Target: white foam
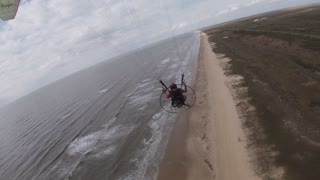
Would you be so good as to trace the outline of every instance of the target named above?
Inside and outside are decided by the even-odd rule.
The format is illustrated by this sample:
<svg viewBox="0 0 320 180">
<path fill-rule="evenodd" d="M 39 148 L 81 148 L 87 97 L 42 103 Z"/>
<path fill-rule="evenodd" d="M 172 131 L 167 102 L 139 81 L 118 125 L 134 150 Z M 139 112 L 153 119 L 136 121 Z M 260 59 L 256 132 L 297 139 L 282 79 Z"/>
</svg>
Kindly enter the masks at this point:
<svg viewBox="0 0 320 180">
<path fill-rule="evenodd" d="M 128 162 L 133 163 L 139 168 L 138 172 L 137 170 L 126 172 L 123 176 L 118 178 L 120 179 L 132 180 L 137 179 L 146 179 L 146 172 L 149 164 L 153 164 L 154 163 L 149 161 L 155 160 L 154 159 L 154 155 L 155 157 L 158 152 L 160 143 L 161 142 L 165 124 L 167 123 L 165 122 L 171 119 L 171 117 L 170 119 L 167 113 L 166 113 L 162 110 L 161 112 L 154 114 L 148 125 L 151 129 L 152 133 L 152 137 L 150 137 L 147 141 L 144 137 L 143 142 L 145 146 L 139 150 L 137 156 L 133 156 Z"/>
<path fill-rule="evenodd" d="M 180 61 L 180 58 L 174 58 L 175 59 L 171 60 L 175 62 Z"/>
<path fill-rule="evenodd" d="M 152 91 L 154 88 L 151 84 L 153 83 L 143 83 L 145 84 L 140 84 L 138 87 L 138 89 L 139 91 L 148 92 Z"/>
<path fill-rule="evenodd" d="M 67 149 L 68 154 L 73 155 L 78 154 L 82 154 L 92 149 L 98 140 L 101 133 L 101 131 L 99 131 L 94 133 L 93 133 L 83 137 L 77 138 L 71 143 L 70 144 Z"/>
<path fill-rule="evenodd" d="M 65 115 L 60 119 L 64 119 L 71 116 L 71 114 L 67 114 Z"/>
<path fill-rule="evenodd" d="M 115 117 L 111 118 L 113 119 L 108 120 L 106 124 L 105 124 L 100 127 L 103 127 L 107 129 L 111 124 L 115 122 L 117 118 Z"/>
<path fill-rule="evenodd" d="M 162 60 L 160 64 L 162 65 L 167 64 L 170 60 L 170 58 L 165 58 L 167 59 Z"/>
<path fill-rule="evenodd" d="M 152 80 L 153 79 L 149 78 L 142 81 L 143 82 L 147 82 Z"/>
<path fill-rule="evenodd" d="M 168 68 L 172 69 L 177 68 L 179 65 L 177 63 L 170 65 L 170 67 Z"/>
<path fill-rule="evenodd" d="M 257 22 L 262 21 L 268 19 L 267 17 L 264 17 L 260 19 L 254 19 L 253 22 Z"/>
<path fill-rule="evenodd" d="M 131 133 L 132 128 L 121 126 L 117 126 L 113 127 L 107 130 L 104 130 L 102 134 L 101 135 L 101 140 L 108 141 L 116 141 L 116 139 L 117 139 L 128 134 L 130 131 Z"/>
<path fill-rule="evenodd" d="M 150 127 L 155 131 L 159 130 L 161 126 L 160 122 L 161 123 L 162 122 L 155 121 L 151 121 L 150 125 L 149 123 L 149 127 Z"/>
<path fill-rule="evenodd" d="M 117 126 L 110 128 L 106 129 L 106 128 L 101 130 L 82 137 L 76 138 L 74 141 L 70 143 L 67 149 L 67 153 L 70 155 L 84 154 L 92 150 L 96 145 L 99 140 L 108 141 L 117 141 L 117 139 L 126 135 L 131 132 L 133 128 L 131 127 L 126 127 Z"/>
<path fill-rule="evenodd" d="M 137 162 L 139 167 L 140 167 L 140 171 L 136 173 L 131 175 L 132 179 L 146 179 L 144 178 L 150 160 L 151 160 L 158 150 L 158 147 L 162 138 L 163 134 L 164 127 L 168 118 L 168 114 L 163 114 L 165 113 L 162 109 L 162 111 L 154 115 L 148 125 L 152 130 L 152 136 L 148 141 L 144 138 L 144 143 L 146 144 L 145 148 L 140 151 L 145 153 L 144 158 Z"/>
<path fill-rule="evenodd" d="M 154 140 L 155 139 L 151 138 L 147 141 L 148 140 L 144 139 L 144 144 L 148 145 L 154 141 Z"/>
<path fill-rule="evenodd" d="M 162 115 L 161 111 L 160 113 L 157 113 L 153 115 L 152 119 L 155 120 L 159 119 Z"/>
<path fill-rule="evenodd" d="M 99 93 L 104 93 L 108 91 L 110 89 L 102 89 L 104 90 L 100 90 Z"/>
<path fill-rule="evenodd" d="M 130 100 L 128 104 L 130 105 L 134 105 L 135 106 L 140 105 L 138 106 L 144 105 L 152 99 L 152 93 L 146 93 L 148 94 L 140 95 L 135 95 L 130 97 Z"/>
<path fill-rule="evenodd" d="M 113 154 L 117 149 L 117 147 L 115 146 L 109 146 L 104 150 L 102 151 L 97 154 L 94 155 L 94 157 L 99 158 L 97 159 L 103 158 L 107 156 L 109 156 Z"/>
</svg>

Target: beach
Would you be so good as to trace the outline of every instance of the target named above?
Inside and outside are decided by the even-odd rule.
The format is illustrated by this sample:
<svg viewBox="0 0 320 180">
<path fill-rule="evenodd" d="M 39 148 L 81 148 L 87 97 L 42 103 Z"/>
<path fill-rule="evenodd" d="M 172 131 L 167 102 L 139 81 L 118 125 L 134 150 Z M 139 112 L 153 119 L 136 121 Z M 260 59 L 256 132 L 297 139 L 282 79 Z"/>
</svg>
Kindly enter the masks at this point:
<svg viewBox="0 0 320 180">
<path fill-rule="evenodd" d="M 203 29 L 209 38 L 209 42 L 214 45 L 212 49 L 222 61 L 226 61 L 225 73 L 230 77 L 235 77 L 239 81 L 231 89 L 237 91 L 235 95 L 238 109 L 240 110 L 241 118 L 247 137 L 249 149 L 252 150 L 251 157 L 255 165 L 255 171 L 265 179 L 288 179 L 292 180 L 309 179 L 319 179 L 320 175 L 319 169 L 320 155 L 320 126 L 319 122 L 320 112 L 320 70 L 319 61 L 320 33 L 319 29 L 320 5 L 315 5 L 291 8 L 265 13 Z"/>
<path fill-rule="evenodd" d="M 176 124 L 168 144 L 164 158 L 160 166 L 160 170 L 158 176 L 158 180 L 171 179 L 217 179 L 221 180 L 244 179 L 260 179 L 255 174 L 252 165 L 248 162 L 250 161 L 249 154 L 246 148 L 246 139 L 231 91 L 227 85 L 228 79 L 225 75 L 219 58 L 213 53 L 206 34 L 202 33 L 201 38 L 200 51 L 195 88 L 197 95 L 197 101 L 195 105 L 186 112 L 180 112 L 177 117 Z"/>
</svg>

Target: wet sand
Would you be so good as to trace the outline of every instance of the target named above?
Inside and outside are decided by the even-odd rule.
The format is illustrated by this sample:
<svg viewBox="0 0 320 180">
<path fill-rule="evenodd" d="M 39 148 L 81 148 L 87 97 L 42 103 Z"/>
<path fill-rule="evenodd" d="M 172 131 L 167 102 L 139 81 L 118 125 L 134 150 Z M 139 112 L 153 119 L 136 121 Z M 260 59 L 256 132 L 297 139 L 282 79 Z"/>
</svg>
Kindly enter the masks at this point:
<svg viewBox="0 0 320 180">
<path fill-rule="evenodd" d="M 160 165 L 158 179 L 162 180 L 195 179 L 199 179 L 203 180 L 208 179 L 231 180 L 236 179 L 259 179 L 254 173 L 253 169 L 249 163 L 249 156 L 246 148 L 246 141 L 237 112 L 231 93 L 226 84 L 227 78 L 224 73 L 215 54 L 212 51 L 206 35 L 202 33 L 201 40 L 200 55 L 195 88 L 197 95 L 197 102 L 191 109 L 186 112 L 180 112 L 171 138 L 169 141 L 164 159 Z"/>
</svg>

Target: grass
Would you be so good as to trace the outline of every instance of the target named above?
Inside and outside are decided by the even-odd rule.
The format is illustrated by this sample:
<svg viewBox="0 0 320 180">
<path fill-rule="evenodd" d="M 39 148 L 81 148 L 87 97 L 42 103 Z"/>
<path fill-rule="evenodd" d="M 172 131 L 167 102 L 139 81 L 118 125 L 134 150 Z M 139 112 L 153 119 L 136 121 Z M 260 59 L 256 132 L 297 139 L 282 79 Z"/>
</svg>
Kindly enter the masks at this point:
<svg viewBox="0 0 320 180">
<path fill-rule="evenodd" d="M 293 11 L 277 12 L 273 14 L 266 14 L 262 16 L 272 17 L 270 21 L 266 20 L 258 24 L 254 24 L 251 19 L 236 22 L 220 27 L 206 30 L 210 40 L 217 44 L 214 52 L 224 54 L 231 59 L 230 74 L 240 75 L 244 77 L 243 86 L 249 87 L 247 95 L 251 98 L 250 103 L 256 107 L 255 116 L 248 114 L 245 125 L 253 131 L 249 138 L 252 146 L 261 147 L 257 153 L 259 172 L 266 179 L 274 179 L 271 166 L 282 167 L 286 170 L 283 179 L 320 179 L 320 146 L 316 143 L 320 142 L 320 78 L 318 74 L 320 67 L 319 57 L 320 53 L 319 29 L 307 31 L 315 26 L 320 24 L 320 7 L 315 7 L 308 7 L 314 10 L 302 9 L 297 9 Z M 296 32 L 296 27 L 304 27 L 303 32 Z M 230 37 L 225 40 L 225 36 Z"/>
</svg>

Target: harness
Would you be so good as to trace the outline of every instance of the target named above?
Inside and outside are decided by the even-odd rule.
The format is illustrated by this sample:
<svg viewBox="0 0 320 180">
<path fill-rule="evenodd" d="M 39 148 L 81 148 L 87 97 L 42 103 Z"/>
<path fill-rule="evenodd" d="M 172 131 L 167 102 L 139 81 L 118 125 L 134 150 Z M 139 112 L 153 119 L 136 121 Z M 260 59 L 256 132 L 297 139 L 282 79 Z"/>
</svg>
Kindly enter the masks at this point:
<svg viewBox="0 0 320 180">
<path fill-rule="evenodd" d="M 183 94 L 181 93 L 181 89 L 176 90 L 178 91 L 170 91 L 170 92 L 172 96 L 171 101 L 172 99 L 172 106 L 174 107 L 179 106 L 184 104 L 185 98 Z"/>
</svg>

